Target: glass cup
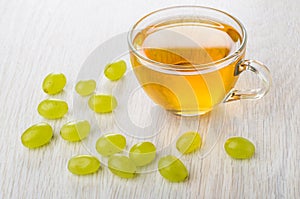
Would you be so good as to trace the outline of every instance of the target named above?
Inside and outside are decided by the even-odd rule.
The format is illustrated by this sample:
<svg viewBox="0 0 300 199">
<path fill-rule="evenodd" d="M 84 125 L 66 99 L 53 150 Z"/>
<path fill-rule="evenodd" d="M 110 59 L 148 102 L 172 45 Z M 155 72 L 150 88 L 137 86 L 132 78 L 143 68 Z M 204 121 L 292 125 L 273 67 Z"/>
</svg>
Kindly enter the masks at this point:
<svg viewBox="0 0 300 199">
<path fill-rule="evenodd" d="M 161 9 L 153 12 L 140 19 L 133 27 L 128 35 L 131 63 L 136 77 L 146 93 L 154 102 L 169 111 L 175 114 L 187 116 L 202 115 L 214 109 L 217 105 L 221 103 L 245 99 L 261 99 L 269 90 L 271 82 L 270 72 L 266 66 L 260 62 L 253 60 L 248 60 L 244 59 L 246 50 L 247 36 L 246 30 L 239 20 L 227 13 L 213 8 L 198 6 L 177 6 Z M 253 72 L 258 76 L 262 84 L 260 88 L 246 90 L 238 90 L 234 88 L 240 74 L 245 71 Z"/>
</svg>

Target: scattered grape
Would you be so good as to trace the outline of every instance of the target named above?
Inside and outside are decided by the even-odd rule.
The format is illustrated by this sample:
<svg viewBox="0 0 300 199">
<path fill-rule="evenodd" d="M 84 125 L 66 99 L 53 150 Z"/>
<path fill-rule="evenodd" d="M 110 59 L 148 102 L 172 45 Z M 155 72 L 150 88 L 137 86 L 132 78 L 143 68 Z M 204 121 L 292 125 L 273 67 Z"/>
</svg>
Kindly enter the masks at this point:
<svg viewBox="0 0 300 199">
<path fill-rule="evenodd" d="M 86 80 L 84 81 L 79 81 L 76 85 L 75 89 L 78 94 L 82 96 L 87 96 L 93 93 L 96 87 L 96 81 L 94 80 Z"/>
<path fill-rule="evenodd" d="M 230 157 L 237 159 L 249 159 L 254 155 L 255 151 L 255 147 L 253 143 L 246 139 L 242 137 L 233 137 L 228 139 L 227 140 L 224 146 L 225 150 Z"/>
<path fill-rule="evenodd" d="M 133 146 L 130 150 L 129 156 L 131 160 L 135 163 L 136 166 L 143 166 L 149 164 L 155 159 L 156 153 L 156 147 L 150 142 L 141 142 L 143 143 L 139 143 Z"/>
<path fill-rule="evenodd" d="M 52 95 L 60 93 L 62 91 L 66 84 L 66 78 L 64 74 L 60 73 L 52 73 L 48 75 L 44 79 L 42 87 L 45 93 Z"/>
<path fill-rule="evenodd" d="M 108 64 L 105 68 L 104 73 L 106 77 L 112 81 L 120 80 L 119 79 L 123 76 L 126 71 L 127 66 L 125 61 L 122 60 L 120 61 Z"/>
<path fill-rule="evenodd" d="M 89 135 L 90 129 L 90 125 L 88 121 L 84 120 L 81 121 L 69 122 L 64 125 L 63 126 L 60 131 L 60 134 L 62 138 L 68 141 L 73 142 L 79 141 L 85 138 Z"/>
<path fill-rule="evenodd" d="M 200 148 L 202 144 L 202 140 L 199 134 L 200 133 L 194 132 L 187 132 L 185 133 L 179 137 L 176 143 L 176 148 L 183 154 L 187 154 L 195 151 Z"/>
<path fill-rule="evenodd" d="M 174 156 L 170 155 L 163 157 L 159 160 L 158 165 L 158 169 L 161 175 L 168 180 L 172 182 L 180 182 L 185 180 L 188 176 L 188 171 L 185 166 L 179 159 Z"/>
<path fill-rule="evenodd" d="M 133 163 L 131 159 L 123 155 L 116 154 L 112 156 L 108 159 L 108 166 L 111 172 L 116 175 L 123 178 L 132 178 L 135 176 L 136 172 L 136 167 L 134 163 Z"/>
<path fill-rule="evenodd" d="M 34 125 L 30 127 L 22 134 L 21 139 L 22 143 L 25 147 L 32 148 L 36 148 L 44 145 L 50 142 L 51 139 L 53 135 L 53 131 L 51 126 L 48 124 L 43 122 Z"/>
<path fill-rule="evenodd" d="M 119 134 L 106 134 L 98 139 L 96 143 L 96 149 L 100 155 L 101 154 L 103 156 L 109 156 L 119 152 L 123 151 L 126 145 L 126 139 L 123 135 Z"/>
<path fill-rule="evenodd" d="M 100 162 L 96 157 L 89 155 L 79 155 L 72 157 L 68 162 L 68 170 L 72 173 L 78 175 L 85 175 L 94 173 L 99 170 L 100 166 Z"/>
<path fill-rule="evenodd" d="M 63 117 L 68 111 L 68 105 L 65 101 L 57 99 L 47 99 L 43 101 L 38 105 L 38 111 L 40 115 L 48 119 L 58 119 Z"/>
<path fill-rule="evenodd" d="M 97 113 L 109 113 L 113 111 L 117 106 L 117 102 L 115 97 L 110 95 L 104 95 L 94 94 L 96 95 L 92 95 L 89 99 L 88 104 L 90 108 L 91 109 Z"/>
</svg>

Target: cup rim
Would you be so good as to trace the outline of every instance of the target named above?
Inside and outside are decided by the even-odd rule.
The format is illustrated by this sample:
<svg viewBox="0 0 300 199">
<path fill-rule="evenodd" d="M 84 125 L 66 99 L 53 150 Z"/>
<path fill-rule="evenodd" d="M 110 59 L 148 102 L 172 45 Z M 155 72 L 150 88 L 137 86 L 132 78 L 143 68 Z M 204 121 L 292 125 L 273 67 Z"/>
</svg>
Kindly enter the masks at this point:
<svg viewBox="0 0 300 199">
<path fill-rule="evenodd" d="M 216 67 L 220 64 L 230 60 L 236 57 L 238 57 L 244 52 L 245 46 L 247 42 L 247 34 L 246 30 L 244 26 L 241 22 L 240 20 L 226 12 L 215 8 L 203 6 L 202 6 L 180 5 L 182 6 L 174 6 L 162 8 L 151 12 L 141 18 L 131 27 L 129 33 L 128 31 L 127 39 L 130 50 L 137 56 L 141 59 L 152 64 L 153 64 L 162 69 L 168 70 L 169 71 L 173 69 L 178 70 L 178 66 L 177 65 L 161 63 L 148 58 L 139 52 L 138 51 L 133 45 L 133 33 L 137 26 L 145 19 L 159 12 L 165 11 L 166 10 L 170 10 L 184 8 L 199 8 L 214 11 L 225 15 L 232 19 L 239 27 L 241 29 L 242 35 L 242 41 L 238 48 L 232 53 L 225 57 L 221 59 L 204 64 L 193 64 L 193 68 L 199 69 L 200 67 L 202 72 L 206 70 L 212 71 L 212 68 L 219 68 L 221 67 Z M 184 69 L 180 69 L 180 71 L 190 70 L 190 68 L 186 68 Z"/>
</svg>

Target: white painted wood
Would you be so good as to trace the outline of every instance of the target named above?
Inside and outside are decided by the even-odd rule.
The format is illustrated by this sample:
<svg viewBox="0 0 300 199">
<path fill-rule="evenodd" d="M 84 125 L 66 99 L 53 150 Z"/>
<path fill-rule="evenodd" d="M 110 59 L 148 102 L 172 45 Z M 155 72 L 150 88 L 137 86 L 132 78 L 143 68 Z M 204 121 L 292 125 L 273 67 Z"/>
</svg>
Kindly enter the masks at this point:
<svg viewBox="0 0 300 199">
<path fill-rule="evenodd" d="M 271 0 L 227 1 L 195 1 L 151 1 L 129 0 L 125 1 L 93 0 L 89 1 L 29 0 L 25 1 L 11 0 L 0 0 L 0 91 L 0 198 L 290 198 L 300 198 L 300 173 L 299 169 L 300 153 L 299 141 L 300 111 L 299 102 L 300 74 L 299 47 L 300 37 L 299 14 L 300 6 L 299 2 L 291 0 L 275 1 Z M 182 157 L 190 172 L 190 179 L 183 183 L 168 183 L 156 172 L 141 175 L 131 180 L 124 180 L 112 175 L 105 166 L 95 175 L 79 177 L 69 173 L 66 168 L 67 161 L 73 155 L 88 152 L 82 143 L 67 143 L 59 137 L 59 129 L 67 121 L 75 118 L 72 104 L 75 82 L 82 63 L 97 46 L 111 37 L 126 31 L 139 18 L 145 14 L 158 8 L 181 4 L 207 5 L 222 9 L 238 17 L 245 25 L 249 34 L 247 57 L 259 60 L 269 66 L 273 79 L 273 85 L 269 94 L 263 100 L 230 103 L 226 105 L 226 116 L 223 126 L 215 133 L 219 133 L 214 148 L 204 157 L 200 153 Z M 64 119 L 56 121 L 47 121 L 55 128 L 55 136 L 50 144 L 37 150 L 29 150 L 21 145 L 20 137 L 24 130 L 33 124 L 45 120 L 37 114 L 36 107 L 41 100 L 47 97 L 41 90 L 41 83 L 46 74 L 54 71 L 65 73 L 68 78 L 68 83 L 64 92 L 56 97 L 69 101 L 70 111 Z M 254 158 L 248 161 L 236 161 L 228 157 L 224 151 L 223 144 L 228 137 L 237 135 L 247 137 L 255 143 L 257 151 Z M 173 138 L 170 129 L 175 129 L 179 121 L 174 120 L 169 121 L 164 139 L 157 140 L 158 143 L 171 142 Z M 240 82 L 240 86 L 250 85 L 253 80 L 251 77 Z M 141 109 L 135 111 L 141 115 L 134 118 L 143 117 Z M 104 127 L 109 132 L 109 123 Z"/>
</svg>

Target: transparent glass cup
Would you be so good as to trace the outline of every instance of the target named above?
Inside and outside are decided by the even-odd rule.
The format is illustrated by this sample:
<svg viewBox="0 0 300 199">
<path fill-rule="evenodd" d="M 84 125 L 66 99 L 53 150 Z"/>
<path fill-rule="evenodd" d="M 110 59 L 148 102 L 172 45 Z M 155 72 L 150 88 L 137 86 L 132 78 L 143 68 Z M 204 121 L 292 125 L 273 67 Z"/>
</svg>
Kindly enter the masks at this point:
<svg viewBox="0 0 300 199">
<path fill-rule="evenodd" d="M 154 102 L 169 111 L 175 114 L 187 116 L 202 115 L 214 109 L 218 104 L 226 102 L 244 99 L 260 99 L 269 91 L 271 80 L 270 73 L 267 67 L 263 64 L 255 60 L 245 60 L 245 55 L 247 39 L 247 34 L 245 28 L 238 19 L 222 11 L 212 8 L 197 6 L 177 6 L 158 10 L 147 15 L 140 19 L 133 27 L 128 35 L 128 42 L 130 51 L 131 63 L 136 77 L 146 93 Z M 260 88 L 246 90 L 238 90 L 234 88 L 237 81 L 241 73 L 246 71 L 253 72 L 259 77 L 262 84 Z M 202 46 L 207 44 L 208 48 Z M 219 44 L 216 44 L 221 42 L 221 48 Z M 221 33 L 215 34 L 216 31 Z M 200 31 L 207 31 L 203 33 Z M 224 35 L 224 42 L 222 39 Z M 210 46 L 217 46 L 213 48 Z"/>
</svg>

